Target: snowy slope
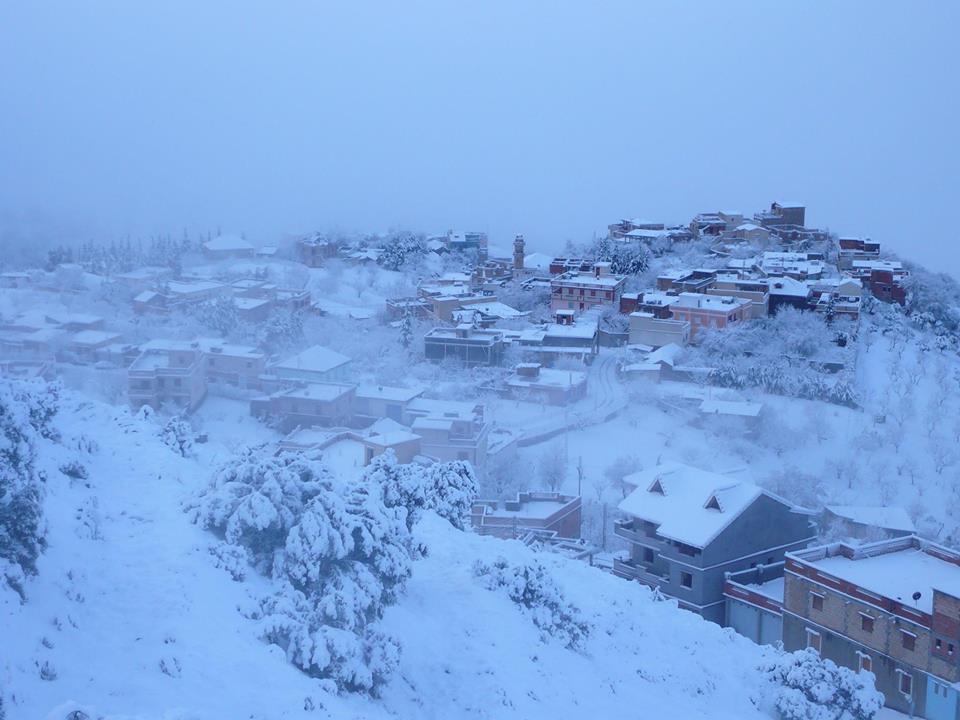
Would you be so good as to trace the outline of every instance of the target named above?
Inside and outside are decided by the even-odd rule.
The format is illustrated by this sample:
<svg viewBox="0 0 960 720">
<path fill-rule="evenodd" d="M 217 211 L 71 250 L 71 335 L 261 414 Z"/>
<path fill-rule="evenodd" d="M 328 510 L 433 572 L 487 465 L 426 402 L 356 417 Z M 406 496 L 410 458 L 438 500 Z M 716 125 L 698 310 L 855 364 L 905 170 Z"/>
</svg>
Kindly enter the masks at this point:
<svg viewBox="0 0 960 720">
<path fill-rule="evenodd" d="M 258 640 L 252 623 L 238 611 L 265 588 L 254 572 L 242 583 L 215 567 L 208 551 L 214 538 L 190 523 L 181 506 L 186 497 L 207 481 L 213 461 L 230 453 L 227 445 L 199 445 L 196 459 L 182 459 L 159 442 L 156 422 L 132 418 L 127 411 L 66 395 L 58 422 L 68 445 L 80 432 L 95 440 L 100 450 L 83 457 L 90 480 L 72 482 L 55 469 L 72 451 L 56 447 L 40 459 L 49 475 L 47 505 L 49 546 L 22 606 L 12 592 L 0 592 L 0 681 L 10 720 L 64 717 L 74 702 L 110 718 L 378 718 L 382 717 L 561 718 L 583 713 L 626 716 L 740 718 L 765 717 L 751 702 L 764 694 L 756 667 L 770 651 L 651 597 L 651 592 L 574 561 L 542 555 L 569 598 L 595 627 L 582 655 L 542 639 L 529 617 L 501 593 L 488 590 L 472 575 L 473 561 L 502 555 L 519 562 L 532 554 L 523 545 L 459 532 L 435 517 L 427 517 L 416 531 L 432 552 L 414 565 L 414 574 L 400 603 L 388 610 L 382 624 L 404 644 L 401 666 L 380 699 L 326 694 L 315 681 L 289 665 L 282 651 Z M 57 678 L 42 680 L 40 670 L 46 664 Z M 246 425 L 237 434 L 250 436 Z"/>
</svg>

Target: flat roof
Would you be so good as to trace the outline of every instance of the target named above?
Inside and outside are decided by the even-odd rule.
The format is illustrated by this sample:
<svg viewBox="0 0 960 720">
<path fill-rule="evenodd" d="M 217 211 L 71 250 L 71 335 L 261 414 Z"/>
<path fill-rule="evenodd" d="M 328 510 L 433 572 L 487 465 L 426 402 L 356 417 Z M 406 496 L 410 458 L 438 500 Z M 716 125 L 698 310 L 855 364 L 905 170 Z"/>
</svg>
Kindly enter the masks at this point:
<svg viewBox="0 0 960 720">
<path fill-rule="evenodd" d="M 836 555 L 817 560 L 802 560 L 807 564 L 835 577 L 852 582 L 869 591 L 897 601 L 926 613 L 932 613 L 934 588 L 960 599 L 960 566 L 937 558 L 918 548 L 911 548 L 859 558 L 848 558 L 841 555 Z M 916 592 L 922 593 L 915 605 L 911 596 Z"/>
<path fill-rule="evenodd" d="M 351 391 L 354 386 L 345 384 L 325 383 L 313 383 L 301 388 L 295 388 L 279 392 L 280 396 L 309 400 L 331 401 L 336 399 Z"/>
<path fill-rule="evenodd" d="M 271 367 L 275 369 L 312 372 L 327 372 L 350 362 L 350 358 L 333 350 L 320 345 L 315 345 L 285 360 L 275 363 Z"/>
</svg>

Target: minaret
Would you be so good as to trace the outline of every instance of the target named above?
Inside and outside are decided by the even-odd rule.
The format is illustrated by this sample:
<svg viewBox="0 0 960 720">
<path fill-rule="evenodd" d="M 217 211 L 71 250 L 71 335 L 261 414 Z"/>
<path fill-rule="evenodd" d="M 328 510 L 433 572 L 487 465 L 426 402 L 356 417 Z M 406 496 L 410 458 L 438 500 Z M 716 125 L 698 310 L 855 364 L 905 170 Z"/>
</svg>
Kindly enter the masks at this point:
<svg viewBox="0 0 960 720">
<path fill-rule="evenodd" d="M 513 261 L 515 270 L 520 270 L 524 269 L 525 249 L 525 242 L 522 233 L 515 236 L 514 245 L 514 252 Z"/>
</svg>

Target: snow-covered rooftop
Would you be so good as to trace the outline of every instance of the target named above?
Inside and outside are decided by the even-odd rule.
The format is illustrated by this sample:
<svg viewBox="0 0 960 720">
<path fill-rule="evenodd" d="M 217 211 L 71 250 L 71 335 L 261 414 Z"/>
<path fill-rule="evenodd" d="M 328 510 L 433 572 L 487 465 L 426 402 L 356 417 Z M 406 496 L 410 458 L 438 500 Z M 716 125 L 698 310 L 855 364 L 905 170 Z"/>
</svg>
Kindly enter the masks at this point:
<svg viewBox="0 0 960 720">
<path fill-rule="evenodd" d="M 354 389 L 352 385 L 332 383 L 312 383 L 303 387 L 293 388 L 279 393 L 284 396 L 298 399 L 309 400 L 331 401 L 340 397 Z"/>
<path fill-rule="evenodd" d="M 396 402 L 408 402 L 419 396 L 424 392 L 423 388 L 407 388 L 368 384 L 362 384 L 357 387 L 356 396 L 359 398 L 372 398 Z"/>
<path fill-rule="evenodd" d="M 759 497 L 765 491 L 753 484 L 675 462 L 669 462 L 628 476 L 624 481 L 638 488 L 618 505 L 622 512 L 656 524 L 660 536 L 703 549 Z"/>
<path fill-rule="evenodd" d="M 825 507 L 830 513 L 855 523 L 897 531 L 914 532 L 915 528 L 914 524 L 906 510 L 899 507 L 840 505 L 829 505 Z"/>
<path fill-rule="evenodd" d="M 350 362 L 350 358 L 321 345 L 315 345 L 285 360 L 273 364 L 272 368 L 282 370 L 316 372 L 327 372 Z"/>
<path fill-rule="evenodd" d="M 837 555 L 816 560 L 804 560 L 818 570 L 856 584 L 869 591 L 897 601 L 926 613 L 932 613 L 933 588 L 960 598 L 960 566 L 937 558 L 917 548 L 883 553 L 868 557 L 852 558 Z M 912 595 L 919 591 L 920 597 L 915 606 Z"/>
<path fill-rule="evenodd" d="M 224 234 L 204 243 L 204 248 L 210 251 L 253 251 L 253 246 L 248 242 L 239 236 L 230 234 Z"/>
</svg>

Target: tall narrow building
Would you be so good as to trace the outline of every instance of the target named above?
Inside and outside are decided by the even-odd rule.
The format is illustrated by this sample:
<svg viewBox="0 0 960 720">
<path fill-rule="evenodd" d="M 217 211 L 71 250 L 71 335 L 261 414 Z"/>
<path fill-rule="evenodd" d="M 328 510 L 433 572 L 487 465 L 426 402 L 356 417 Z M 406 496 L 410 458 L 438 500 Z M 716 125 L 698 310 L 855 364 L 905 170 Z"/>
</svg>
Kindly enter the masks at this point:
<svg viewBox="0 0 960 720">
<path fill-rule="evenodd" d="M 524 269 L 525 250 L 525 242 L 522 233 L 515 236 L 514 245 L 514 255 L 513 259 L 514 263 L 514 269 L 520 270 Z"/>
</svg>

